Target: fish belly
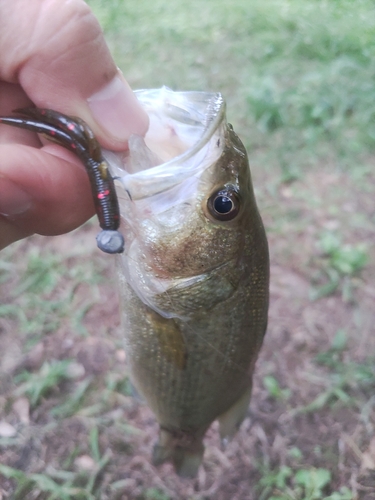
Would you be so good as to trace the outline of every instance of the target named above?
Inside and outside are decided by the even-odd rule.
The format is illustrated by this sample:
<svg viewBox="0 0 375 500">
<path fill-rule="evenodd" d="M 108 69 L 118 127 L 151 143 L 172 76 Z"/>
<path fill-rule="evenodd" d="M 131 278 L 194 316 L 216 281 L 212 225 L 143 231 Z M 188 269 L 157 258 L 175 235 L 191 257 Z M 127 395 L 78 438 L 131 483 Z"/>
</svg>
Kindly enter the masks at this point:
<svg viewBox="0 0 375 500">
<path fill-rule="evenodd" d="M 125 341 L 132 380 L 135 386 L 155 414 L 160 426 L 159 442 L 154 448 L 154 462 L 158 464 L 168 460 L 173 462 L 178 473 L 183 476 L 195 476 L 203 455 L 202 439 L 207 429 L 215 419 L 219 419 L 221 438 L 227 438 L 233 435 L 245 417 L 250 398 L 254 366 L 261 346 L 266 326 L 267 305 L 265 300 L 259 300 L 259 295 L 245 289 L 252 286 L 250 281 L 235 292 L 229 299 L 210 310 L 199 310 L 186 320 L 175 318 L 164 318 L 141 301 L 124 278 L 120 276 Z"/>
</svg>

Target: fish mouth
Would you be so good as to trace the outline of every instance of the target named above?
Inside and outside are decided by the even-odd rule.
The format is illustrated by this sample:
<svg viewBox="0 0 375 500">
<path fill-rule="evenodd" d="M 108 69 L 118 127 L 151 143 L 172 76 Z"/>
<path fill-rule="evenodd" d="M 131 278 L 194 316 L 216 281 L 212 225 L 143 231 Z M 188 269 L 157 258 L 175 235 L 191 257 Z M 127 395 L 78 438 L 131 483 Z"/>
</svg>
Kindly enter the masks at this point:
<svg viewBox="0 0 375 500">
<path fill-rule="evenodd" d="M 225 116 L 225 101 L 220 93 L 196 92 L 197 91 L 183 92 L 175 92 L 166 87 L 160 89 L 144 90 L 136 90 L 135 94 L 151 118 L 153 120 L 162 116 L 166 117 L 172 121 L 167 126 L 172 134 L 180 135 L 183 141 L 191 146 L 188 147 L 174 158 L 164 163 L 166 167 L 177 162 L 181 163 L 193 156 L 210 140 Z M 152 122 L 146 135 L 146 142 L 158 143 L 160 139 L 154 137 L 155 134 Z"/>
<path fill-rule="evenodd" d="M 134 135 L 129 138 L 129 151 L 119 155 L 106 151 L 105 156 L 111 166 L 112 175 L 119 180 L 123 188 L 132 200 L 145 199 L 168 190 L 201 172 L 216 161 L 222 152 L 224 144 L 223 138 L 225 131 L 225 101 L 220 93 L 195 92 L 176 92 L 164 87 L 160 89 L 134 91 L 150 118 L 150 127 L 144 138 Z"/>
</svg>

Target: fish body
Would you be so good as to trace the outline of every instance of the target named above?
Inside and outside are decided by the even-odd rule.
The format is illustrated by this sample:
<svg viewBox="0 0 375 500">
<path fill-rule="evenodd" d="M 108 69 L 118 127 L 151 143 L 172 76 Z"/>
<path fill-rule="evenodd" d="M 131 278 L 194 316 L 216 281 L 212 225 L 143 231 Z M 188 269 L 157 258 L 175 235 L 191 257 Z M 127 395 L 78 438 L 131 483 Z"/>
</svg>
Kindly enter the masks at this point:
<svg viewBox="0 0 375 500">
<path fill-rule="evenodd" d="M 133 383 L 154 413 L 160 425 L 159 441 L 154 450 L 154 463 L 173 462 L 179 475 L 191 477 L 196 474 L 204 451 L 202 440 L 207 429 L 215 419 L 219 419 L 221 438 L 233 436 L 246 414 L 251 394 L 253 369 L 265 334 L 267 322 L 269 277 L 269 259 L 266 235 L 255 201 L 247 155 L 244 146 L 225 118 L 225 104 L 220 94 L 193 92 L 173 92 L 164 88 L 151 91 L 141 91 L 136 95 L 150 115 L 150 129 L 144 140 L 133 136 L 129 143 L 129 153 L 122 158 L 107 157 L 114 176 L 120 179 L 119 193 L 123 232 L 126 244 L 124 253 L 117 256 L 122 305 L 124 339 Z"/>
</svg>

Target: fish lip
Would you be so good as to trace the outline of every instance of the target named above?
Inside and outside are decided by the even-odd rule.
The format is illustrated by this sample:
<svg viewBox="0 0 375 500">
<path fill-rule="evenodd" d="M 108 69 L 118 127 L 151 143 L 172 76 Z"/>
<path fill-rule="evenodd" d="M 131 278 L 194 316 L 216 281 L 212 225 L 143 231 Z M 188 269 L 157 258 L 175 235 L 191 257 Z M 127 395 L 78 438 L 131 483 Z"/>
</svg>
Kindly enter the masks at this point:
<svg viewBox="0 0 375 500">
<path fill-rule="evenodd" d="M 105 156 L 110 165 L 112 175 L 119 180 L 123 190 L 129 193 L 132 201 L 147 199 L 153 196 L 167 191 L 201 172 L 217 160 L 221 153 L 225 144 L 224 140 L 218 140 L 215 149 L 211 144 L 216 133 L 219 139 L 224 139 L 226 118 L 225 112 L 226 108 L 225 101 L 220 93 L 198 92 L 194 91 L 186 92 L 174 92 L 164 86 L 162 89 L 140 90 L 134 92 L 147 112 L 168 116 L 171 120 L 184 126 L 200 129 L 197 133 L 193 144 L 180 154 L 156 166 L 133 173 L 129 173 L 110 151 L 105 152 Z M 185 113 L 189 114 L 187 121 Z"/>
<path fill-rule="evenodd" d="M 222 94 L 218 92 L 214 93 L 194 91 L 179 92 L 175 92 L 166 87 L 161 87 L 166 93 L 179 94 L 183 94 L 187 98 L 197 96 L 211 96 L 206 111 L 206 127 L 204 132 L 200 139 L 190 148 L 183 153 L 166 162 L 158 166 L 168 167 L 172 166 L 176 163 L 180 163 L 192 157 L 209 141 L 225 117 L 226 109 L 226 104 Z M 145 101 L 145 97 L 151 100 L 160 99 L 160 93 L 161 89 L 141 89 L 133 91 L 141 103 Z"/>
</svg>

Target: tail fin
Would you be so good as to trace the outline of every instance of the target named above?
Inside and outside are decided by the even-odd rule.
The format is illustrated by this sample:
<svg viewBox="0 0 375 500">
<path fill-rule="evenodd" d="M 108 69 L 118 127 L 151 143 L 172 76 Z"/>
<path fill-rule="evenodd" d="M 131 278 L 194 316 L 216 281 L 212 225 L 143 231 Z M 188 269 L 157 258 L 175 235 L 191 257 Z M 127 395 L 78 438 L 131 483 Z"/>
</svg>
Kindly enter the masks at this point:
<svg viewBox="0 0 375 500">
<path fill-rule="evenodd" d="M 175 468 L 176 472 L 180 477 L 191 478 L 196 476 L 204 454 L 204 447 L 202 441 L 204 432 L 199 432 L 199 435 L 189 434 L 182 431 L 172 431 L 164 429 L 160 429 L 159 437 L 159 441 L 155 446 L 153 452 L 153 461 L 154 465 L 159 465 L 166 462 L 172 462 Z"/>
</svg>

